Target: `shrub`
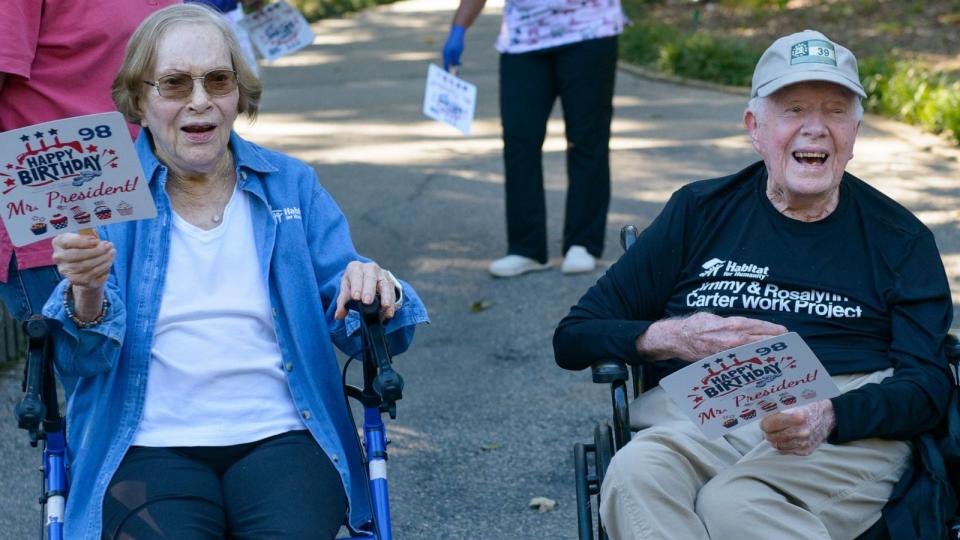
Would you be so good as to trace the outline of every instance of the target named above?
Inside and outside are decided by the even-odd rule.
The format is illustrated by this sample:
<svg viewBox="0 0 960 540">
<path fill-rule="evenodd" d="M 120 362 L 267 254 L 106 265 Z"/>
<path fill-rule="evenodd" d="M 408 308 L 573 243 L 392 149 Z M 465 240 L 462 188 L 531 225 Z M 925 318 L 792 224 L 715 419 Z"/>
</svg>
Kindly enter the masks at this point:
<svg viewBox="0 0 960 540">
<path fill-rule="evenodd" d="M 862 63 L 861 76 L 868 95 L 866 106 L 868 111 L 893 117 L 922 127 L 934 133 L 945 133 L 960 143 L 960 83 L 909 62 L 894 62 L 883 59 L 873 59 Z"/>
<path fill-rule="evenodd" d="M 654 65 L 661 56 L 661 49 L 667 45 L 679 40 L 679 33 L 669 26 L 652 24 L 636 24 L 627 28 L 620 38 L 620 56 L 628 61 L 642 65 Z"/>
<path fill-rule="evenodd" d="M 752 50 L 738 40 L 717 37 L 700 31 L 684 35 L 670 27 L 653 23 L 630 26 L 621 37 L 621 57 L 630 62 L 650 66 L 662 71 L 686 77 L 733 85 L 750 85 L 753 68 L 760 55 L 760 51 Z"/>
<path fill-rule="evenodd" d="M 754 67 L 760 56 L 760 52 L 752 51 L 740 42 L 727 38 L 718 38 L 705 33 L 698 32 L 683 38 L 680 42 L 663 47 L 658 62 L 658 67 L 684 77 L 701 79 L 731 85 L 750 86 Z"/>
<path fill-rule="evenodd" d="M 702 31 L 685 34 L 674 28 L 660 23 L 651 22 L 628 27 L 621 37 L 621 56 L 624 60 L 680 76 L 731 85 L 749 86 L 754 67 L 762 52 L 732 38 L 716 36 Z M 868 97 L 864 105 L 867 111 L 895 118 L 921 127 L 935 133 L 945 133 L 960 144 L 960 82 L 930 71 L 922 66 L 912 62 L 895 62 L 889 57 L 862 58 L 859 64 L 861 79 Z"/>
<path fill-rule="evenodd" d="M 308 21 L 313 21 L 336 16 L 381 4 L 393 3 L 398 0 L 290 0 L 291 4 L 298 8 Z"/>
</svg>

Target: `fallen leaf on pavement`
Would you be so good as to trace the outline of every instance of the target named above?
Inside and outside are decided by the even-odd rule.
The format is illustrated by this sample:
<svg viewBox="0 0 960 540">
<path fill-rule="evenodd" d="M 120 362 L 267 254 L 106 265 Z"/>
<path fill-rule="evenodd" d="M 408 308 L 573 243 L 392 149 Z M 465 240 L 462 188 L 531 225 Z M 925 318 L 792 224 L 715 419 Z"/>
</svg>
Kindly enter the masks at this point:
<svg viewBox="0 0 960 540">
<path fill-rule="evenodd" d="M 542 513 L 552 511 L 556 508 L 557 502 L 551 499 L 544 497 L 533 497 L 528 504 L 529 508 L 536 509 Z"/>
<path fill-rule="evenodd" d="M 487 301 L 483 300 L 479 300 L 472 303 L 470 307 L 470 313 L 478 313 L 486 310 L 491 308 L 493 304 Z"/>
</svg>

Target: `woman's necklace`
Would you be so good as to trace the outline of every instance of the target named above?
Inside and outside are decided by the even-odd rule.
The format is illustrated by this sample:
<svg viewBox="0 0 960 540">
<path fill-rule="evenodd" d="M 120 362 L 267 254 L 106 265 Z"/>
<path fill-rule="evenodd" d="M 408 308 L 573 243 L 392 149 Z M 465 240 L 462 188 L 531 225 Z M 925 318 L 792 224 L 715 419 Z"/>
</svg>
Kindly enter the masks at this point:
<svg viewBox="0 0 960 540">
<path fill-rule="evenodd" d="M 226 189 L 225 193 L 222 193 L 215 208 L 219 208 L 219 211 L 216 211 L 211 218 L 211 220 L 215 225 L 219 225 L 223 219 L 223 215 L 232 196 L 234 182 L 225 182 Z"/>
<path fill-rule="evenodd" d="M 222 222 L 223 213 L 225 212 L 226 206 L 229 202 L 229 196 L 225 202 L 221 211 L 214 214 L 211 219 L 213 223 L 218 225 Z"/>
<path fill-rule="evenodd" d="M 234 191 L 235 183 L 231 177 L 221 181 L 214 191 L 198 198 L 189 195 L 183 188 L 183 184 L 179 182 L 174 183 L 177 202 L 174 205 L 180 215 L 189 222 L 204 229 L 208 229 L 219 226 L 223 220 L 224 214 Z"/>
</svg>

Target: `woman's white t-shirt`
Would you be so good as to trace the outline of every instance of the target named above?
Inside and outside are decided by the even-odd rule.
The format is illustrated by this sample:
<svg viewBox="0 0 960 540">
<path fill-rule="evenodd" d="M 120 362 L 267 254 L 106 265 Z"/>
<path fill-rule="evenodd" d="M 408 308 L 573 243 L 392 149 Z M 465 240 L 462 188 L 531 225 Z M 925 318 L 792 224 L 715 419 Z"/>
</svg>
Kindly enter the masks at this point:
<svg viewBox="0 0 960 540">
<path fill-rule="evenodd" d="M 156 323 L 143 413 L 133 444 L 143 446 L 224 446 L 250 442 L 288 431 L 305 428 L 293 403 L 282 366 L 267 288 L 260 272 L 248 195 L 235 188 L 219 225 L 211 230 L 200 229 L 173 213 L 168 266 L 159 314 Z"/>
</svg>

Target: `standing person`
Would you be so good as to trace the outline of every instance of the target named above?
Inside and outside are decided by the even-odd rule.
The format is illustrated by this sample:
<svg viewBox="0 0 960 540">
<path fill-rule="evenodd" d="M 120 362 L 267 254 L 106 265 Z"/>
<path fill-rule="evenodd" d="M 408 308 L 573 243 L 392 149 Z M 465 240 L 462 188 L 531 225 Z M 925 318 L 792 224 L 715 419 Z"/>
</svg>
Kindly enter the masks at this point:
<svg viewBox="0 0 960 540">
<path fill-rule="evenodd" d="M 500 103 L 504 148 L 506 214 L 508 243 L 507 256 L 493 262 L 488 269 L 496 277 L 509 277 L 549 268 L 546 223 L 546 207 L 543 183 L 542 150 L 548 120 L 556 98 L 560 97 L 563 109 L 567 147 L 568 188 L 563 236 L 564 259 L 561 270 L 567 274 L 593 271 L 603 250 L 610 195 L 609 144 L 618 39 L 625 22 L 619 0 L 506 0 L 500 34 L 495 47 L 500 53 Z M 465 33 L 482 10 L 486 0 L 461 0 L 443 51 L 445 69 L 460 65 Z"/>
<path fill-rule="evenodd" d="M 44 307 L 44 314 L 62 323 L 55 336 L 57 368 L 70 404 L 67 415 L 71 496 L 67 498 L 65 538 L 82 540 L 101 539 L 333 538 L 343 522 L 357 528 L 369 521 L 371 512 L 357 435 L 346 406 L 334 345 L 350 355 L 359 349 L 357 314 L 345 310 L 350 299 L 368 303 L 379 293 L 390 351 L 399 355 L 412 341 L 415 325 L 428 319 L 416 292 L 379 266 L 356 253 L 345 218 L 308 164 L 241 139 L 232 128 L 238 114 L 256 115 L 262 86 L 245 63 L 237 41 L 223 17 L 207 7 L 187 4 L 167 7 L 148 17 L 132 36 L 112 93 L 125 117 L 144 126 L 135 145 L 157 208 L 157 218 L 102 226 L 99 239 L 68 233 L 54 239 L 54 258 L 65 279 Z"/>
<path fill-rule="evenodd" d="M 936 451 L 912 453 L 914 442 L 937 428 L 954 390 L 944 348 L 953 313 L 950 288 L 932 232 L 908 210 L 845 170 L 852 157 L 866 98 L 853 53 L 817 31 L 807 30 L 776 39 L 758 60 L 743 123 L 761 160 L 729 176 L 691 183 L 678 190 L 632 248 L 581 298 L 555 330 L 554 347 L 557 364 L 568 369 L 582 369 L 601 359 L 618 358 L 632 364 L 644 363 L 661 376 L 728 349 L 793 330 L 803 337 L 843 393 L 774 414 L 717 438 L 707 438 L 659 386 L 639 395 L 629 416 L 640 431 L 613 457 L 602 482 L 599 513 L 611 539 L 756 540 L 854 539 L 877 523 L 900 478 L 921 455 L 933 472 Z M 879 523 L 897 540 L 944 537 L 943 518 L 953 511 L 945 477 L 930 480 L 894 503 L 902 506 Z"/>
<path fill-rule="evenodd" d="M 124 47 L 135 28 L 148 14 L 180 0 L 104 0 L 93 5 L 73 0 L 2 0 L 0 6 L 0 132 L 58 119 L 117 110 L 111 98 L 110 85 L 121 63 Z M 0 226 L 0 299 L 14 318 L 21 320 L 40 310 L 59 278 L 51 259 L 51 240 L 46 240 L 21 247 L 12 246 L 5 227 Z M 131 136 L 136 137 L 139 127 L 130 125 Z"/>
</svg>

